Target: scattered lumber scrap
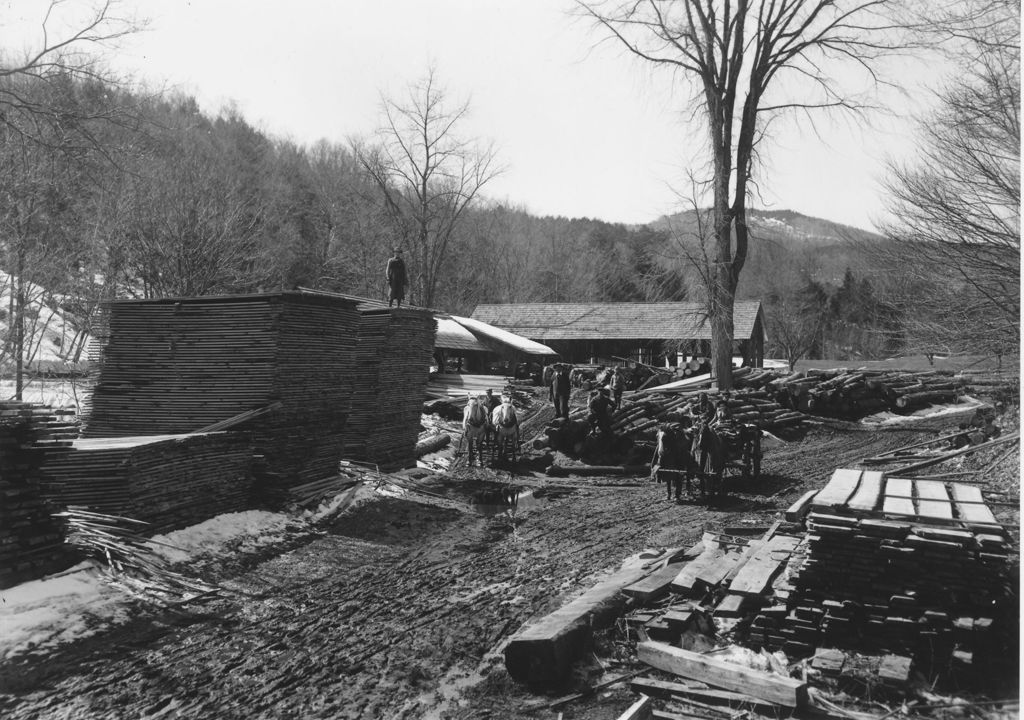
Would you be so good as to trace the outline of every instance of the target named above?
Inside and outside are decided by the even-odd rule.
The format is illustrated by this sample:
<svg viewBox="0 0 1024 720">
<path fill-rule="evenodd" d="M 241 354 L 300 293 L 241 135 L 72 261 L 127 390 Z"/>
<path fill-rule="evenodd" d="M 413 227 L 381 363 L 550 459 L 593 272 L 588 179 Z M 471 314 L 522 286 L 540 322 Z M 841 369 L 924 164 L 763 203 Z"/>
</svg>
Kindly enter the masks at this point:
<svg viewBox="0 0 1024 720">
<path fill-rule="evenodd" d="M 535 687 L 555 685 L 563 679 L 569 671 L 572 663 L 591 647 L 593 629 L 614 619 L 625 600 L 620 591 L 644 578 L 656 568 L 627 565 L 593 587 L 581 596 L 546 616 L 527 624 L 510 639 L 504 650 L 505 665 L 511 677 Z M 679 550 L 668 551 L 665 560 L 671 559 Z"/>
<path fill-rule="evenodd" d="M 108 326 L 99 361 L 98 377 L 84 431 L 87 438 L 188 433 L 279 401 L 282 407 L 239 426 L 250 433 L 261 460 L 256 467 L 260 489 L 268 496 L 289 486 L 333 475 L 343 454 L 344 435 L 352 400 L 354 355 L 360 318 L 353 300 L 306 292 L 287 292 L 275 294 L 121 301 L 107 305 Z"/>
<path fill-rule="evenodd" d="M 69 441 L 64 437 L 66 426 L 47 406 L 14 401 L 0 403 L 0 519 L 0 589 L 62 570 L 72 563 L 75 556 L 65 544 L 61 527 L 50 515 L 58 509 L 46 499 L 41 487 L 39 469 L 44 457 L 44 449 L 65 446 Z"/>
<path fill-rule="evenodd" d="M 130 518 L 91 512 L 84 508 L 72 506 L 54 516 L 65 524 L 67 543 L 98 562 L 108 580 L 137 596 L 148 600 L 162 602 L 172 601 L 179 606 L 183 603 L 211 597 L 219 593 L 219 588 L 171 570 L 167 562 L 155 552 L 148 538 L 139 531 L 146 523 Z"/>
<path fill-rule="evenodd" d="M 653 667 L 684 677 L 788 707 L 797 708 L 804 706 L 807 699 L 807 684 L 798 680 L 753 669 L 719 660 L 711 655 L 703 655 L 662 643 L 649 641 L 639 643 L 637 647 L 640 661 Z"/>
<path fill-rule="evenodd" d="M 253 444 L 247 433 L 222 432 L 218 433 L 77 439 L 67 447 L 48 449 L 40 469 L 42 488 L 47 498 L 60 507 L 80 506 L 96 512 L 129 517 L 148 523 L 146 532 L 155 534 L 186 527 L 222 513 L 240 511 L 249 507 L 252 480 Z"/>
</svg>

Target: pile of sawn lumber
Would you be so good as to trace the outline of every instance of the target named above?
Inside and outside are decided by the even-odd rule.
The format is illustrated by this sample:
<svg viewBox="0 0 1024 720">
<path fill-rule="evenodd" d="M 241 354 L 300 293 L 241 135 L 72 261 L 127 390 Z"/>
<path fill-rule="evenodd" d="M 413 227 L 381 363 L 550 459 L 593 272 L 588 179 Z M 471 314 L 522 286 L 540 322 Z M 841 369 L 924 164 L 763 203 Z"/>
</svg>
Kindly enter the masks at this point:
<svg viewBox="0 0 1024 720">
<path fill-rule="evenodd" d="M 359 332 L 355 358 L 353 402 L 345 453 L 348 458 L 378 465 L 382 470 L 389 471 L 415 465 L 415 452 L 423 407 L 422 399 L 426 390 L 436 328 L 436 321 L 430 312 L 405 309 L 380 309 L 361 306 Z"/>
<path fill-rule="evenodd" d="M 903 652 L 919 658 L 954 659 L 968 665 L 995 659 L 999 619 L 1009 611 L 1007 589 L 1016 584 L 1012 571 L 1012 543 L 985 503 L 977 486 L 931 480 L 888 477 L 877 471 L 838 469 L 828 484 L 811 499 L 807 517 L 807 542 L 803 562 L 792 582 L 778 592 L 788 608 L 767 609 L 754 623 L 750 638 L 767 646 L 806 653 L 819 644 L 842 647 L 856 641 Z"/>
<path fill-rule="evenodd" d="M 250 506 L 253 454 L 252 441 L 246 433 L 217 432 L 188 435 L 148 436 L 76 440 L 68 447 L 47 450 L 44 463 L 40 471 L 46 496 L 61 507 L 76 506 L 107 515 L 123 516 L 148 523 L 142 531 L 148 534 L 167 532 L 192 525 L 222 513 L 240 511 Z"/>
<path fill-rule="evenodd" d="M 250 432 L 262 461 L 257 468 L 262 490 L 270 492 L 333 474 L 343 454 L 344 433 L 351 405 L 353 359 L 360 318 L 354 301 L 302 291 L 261 295 L 208 297 L 114 302 L 108 307 L 108 335 L 102 347 L 99 372 L 83 436 L 90 438 L 190 433 L 242 413 L 280 402 L 279 409 L 259 416 L 240 428 Z"/>
<path fill-rule="evenodd" d="M 23 402 L 0 402 L 0 588 L 4 588 L 60 570 L 68 565 L 71 557 L 59 525 L 51 515 L 58 509 L 46 501 L 40 486 L 39 470 L 43 457 L 44 447 L 55 447 L 66 443 L 67 426 L 47 407 Z"/>
</svg>

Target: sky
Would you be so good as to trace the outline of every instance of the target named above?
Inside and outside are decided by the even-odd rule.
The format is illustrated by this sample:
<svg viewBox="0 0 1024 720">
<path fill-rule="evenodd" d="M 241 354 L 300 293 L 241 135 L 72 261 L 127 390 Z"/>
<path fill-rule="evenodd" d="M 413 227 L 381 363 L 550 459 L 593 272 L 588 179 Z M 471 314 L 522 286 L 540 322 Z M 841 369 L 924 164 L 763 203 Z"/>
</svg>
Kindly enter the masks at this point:
<svg viewBox="0 0 1024 720">
<path fill-rule="evenodd" d="M 146 84 L 193 94 L 210 113 L 232 104 L 248 121 L 267 132 L 305 144 L 322 139 L 338 142 L 370 135 L 379 124 L 381 95 L 397 96 L 433 66 L 452 101 L 469 100 L 471 111 L 459 135 L 494 142 L 504 172 L 485 188 L 486 196 L 522 206 L 533 214 L 599 218 L 610 222 L 645 223 L 681 209 L 689 192 L 687 170 L 705 165 L 704 134 L 690 118 L 690 87 L 628 55 L 571 12 L 571 0 L 134 0 L 122 0 L 124 7 L 148 24 L 145 30 L 126 38 L 106 59 L 114 69 Z M 874 118 L 870 127 L 853 120 L 820 118 L 812 128 L 806 121 L 777 124 L 762 163 L 754 206 L 792 210 L 871 230 L 885 217 L 883 184 L 887 156 L 908 157 L 913 144 L 912 114 L 927 106 L 927 94 L 888 100 L 894 116 Z M 27 46 L 38 39 L 39 0 L 0 0 L 6 43 L 15 31 Z M 908 68 L 899 71 L 916 82 L 929 71 Z"/>
</svg>

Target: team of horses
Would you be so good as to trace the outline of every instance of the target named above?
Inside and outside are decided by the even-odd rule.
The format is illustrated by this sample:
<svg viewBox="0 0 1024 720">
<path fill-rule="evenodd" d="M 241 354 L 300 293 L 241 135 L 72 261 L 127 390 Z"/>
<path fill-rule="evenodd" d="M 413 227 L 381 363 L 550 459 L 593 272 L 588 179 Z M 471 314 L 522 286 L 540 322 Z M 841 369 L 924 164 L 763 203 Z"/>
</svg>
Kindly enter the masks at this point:
<svg viewBox="0 0 1024 720">
<path fill-rule="evenodd" d="M 728 467 L 735 467 L 741 470 L 745 478 L 757 478 L 760 473 L 761 450 L 759 429 L 748 425 L 717 425 L 704 419 L 663 424 L 657 433 L 655 450 L 651 465 L 652 478 L 666 483 L 667 499 L 680 500 L 684 483 L 688 494 L 693 494 L 693 481 L 698 480 L 701 499 L 712 500 L 722 495 L 724 470 Z"/>
</svg>

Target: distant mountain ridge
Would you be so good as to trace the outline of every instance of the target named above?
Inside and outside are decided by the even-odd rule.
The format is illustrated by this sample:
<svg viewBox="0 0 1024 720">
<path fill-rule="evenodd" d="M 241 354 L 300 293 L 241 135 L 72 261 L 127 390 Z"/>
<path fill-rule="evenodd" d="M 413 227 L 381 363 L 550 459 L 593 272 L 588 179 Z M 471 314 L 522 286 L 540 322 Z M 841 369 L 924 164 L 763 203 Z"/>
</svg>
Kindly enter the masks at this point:
<svg viewBox="0 0 1024 720">
<path fill-rule="evenodd" d="M 878 241 L 883 240 L 882 236 L 870 231 L 824 219 L 805 215 L 791 210 L 774 210 L 748 209 L 747 218 L 754 240 L 775 240 L 785 243 L 794 242 L 800 245 L 831 244 L 858 240 Z M 690 229 L 696 227 L 696 212 L 691 210 L 667 216 L 662 216 L 649 225 L 654 228 L 664 230 L 685 228 Z"/>
</svg>

